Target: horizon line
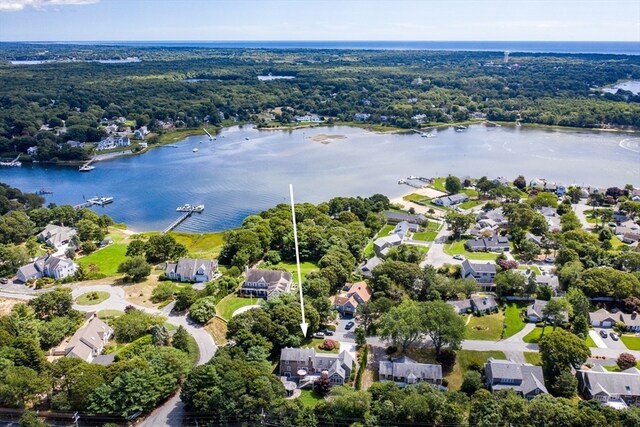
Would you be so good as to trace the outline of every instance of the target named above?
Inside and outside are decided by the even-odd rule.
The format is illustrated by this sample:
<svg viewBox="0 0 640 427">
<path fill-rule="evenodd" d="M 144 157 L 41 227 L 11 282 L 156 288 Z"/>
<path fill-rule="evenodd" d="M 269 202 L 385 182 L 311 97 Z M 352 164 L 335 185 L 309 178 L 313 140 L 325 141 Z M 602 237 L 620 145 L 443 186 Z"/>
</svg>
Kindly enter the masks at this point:
<svg viewBox="0 0 640 427">
<path fill-rule="evenodd" d="M 107 40 L 102 40 L 0 40 L 0 43 L 89 43 L 98 42 L 96 43 L 140 42 L 186 43 L 188 42 L 207 43 L 245 43 L 298 42 L 308 43 L 319 42 L 359 43 L 363 42 L 390 43 L 404 43 L 408 42 L 419 43 L 449 43 L 453 42 L 476 43 L 508 42 L 519 43 L 638 43 L 638 40 L 496 40 L 403 40 L 351 39 L 338 40 L 326 39 L 298 39 L 294 40 L 286 39 L 271 39 L 267 40 L 247 39 L 230 40 L 184 39 L 151 39 Z"/>
</svg>

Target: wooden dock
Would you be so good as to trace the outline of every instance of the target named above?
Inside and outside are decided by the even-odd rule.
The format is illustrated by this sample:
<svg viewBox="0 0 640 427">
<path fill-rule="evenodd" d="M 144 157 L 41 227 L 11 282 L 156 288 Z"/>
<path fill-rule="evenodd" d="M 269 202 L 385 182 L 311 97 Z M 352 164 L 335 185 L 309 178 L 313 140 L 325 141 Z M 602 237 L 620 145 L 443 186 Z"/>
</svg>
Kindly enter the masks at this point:
<svg viewBox="0 0 640 427">
<path fill-rule="evenodd" d="M 187 211 L 189 212 L 184 212 L 181 216 L 174 221 L 166 228 L 162 231 L 162 234 L 168 233 L 178 226 L 181 223 L 193 214 L 194 211 Z"/>
</svg>

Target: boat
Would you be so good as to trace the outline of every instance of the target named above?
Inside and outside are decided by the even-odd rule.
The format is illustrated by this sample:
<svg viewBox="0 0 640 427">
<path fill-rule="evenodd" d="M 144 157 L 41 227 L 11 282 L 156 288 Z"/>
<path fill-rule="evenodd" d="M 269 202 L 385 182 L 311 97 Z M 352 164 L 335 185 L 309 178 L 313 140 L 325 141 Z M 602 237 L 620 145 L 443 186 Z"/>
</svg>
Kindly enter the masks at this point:
<svg viewBox="0 0 640 427">
<path fill-rule="evenodd" d="M 463 130 L 467 129 L 467 127 L 463 125 L 460 125 L 456 126 L 456 129 L 459 130 Z"/>
<path fill-rule="evenodd" d="M 200 205 L 193 207 L 192 210 L 198 213 L 201 213 L 204 209 L 204 204 L 200 204 Z"/>
<path fill-rule="evenodd" d="M 91 198 L 86 201 L 94 205 L 105 206 L 103 205 L 109 204 L 113 202 L 113 197 L 99 197 L 98 196 Z"/>
<path fill-rule="evenodd" d="M 176 211 L 181 212 L 188 212 L 192 211 L 192 207 L 190 204 L 186 204 L 184 205 L 177 208 L 176 207 Z"/>
<path fill-rule="evenodd" d="M 194 153 L 199 151 L 199 149 L 197 148 L 195 148 L 192 150 Z"/>
<path fill-rule="evenodd" d="M 84 165 L 79 168 L 80 173 L 81 172 L 89 172 L 95 169 L 95 166 L 88 165 Z"/>
<path fill-rule="evenodd" d="M 249 138 L 247 137 L 245 137 L 245 140 L 249 140 Z"/>
<path fill-rule="evenodd" d="M 423 133 L 421 136 L 421 137 L 426 138 L 432 138 L 436 136 L 434 133 L 430 132 L 428 133 Z"/>
<path fill-rule="evenodd" d="M 43 188 L 35 192 L 35 194 L 40 195 L 44 195 L 53 194 L 53 191 L 47 190 Z"/>
</svg>

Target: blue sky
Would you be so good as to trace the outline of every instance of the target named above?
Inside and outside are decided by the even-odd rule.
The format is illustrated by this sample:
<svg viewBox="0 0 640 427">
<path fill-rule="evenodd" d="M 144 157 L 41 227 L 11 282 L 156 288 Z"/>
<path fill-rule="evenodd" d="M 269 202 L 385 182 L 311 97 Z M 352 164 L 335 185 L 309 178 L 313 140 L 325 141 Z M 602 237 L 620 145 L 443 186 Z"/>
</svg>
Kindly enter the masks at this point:
<svg viewBox="0 0 640 427">
<path fill-rule="evenodd" d="M 0 0 L 0 41 L 179 40 L 424 40 L 595 41 L 640 41 L 640 0 L 350 0 Z"/>
</svg>

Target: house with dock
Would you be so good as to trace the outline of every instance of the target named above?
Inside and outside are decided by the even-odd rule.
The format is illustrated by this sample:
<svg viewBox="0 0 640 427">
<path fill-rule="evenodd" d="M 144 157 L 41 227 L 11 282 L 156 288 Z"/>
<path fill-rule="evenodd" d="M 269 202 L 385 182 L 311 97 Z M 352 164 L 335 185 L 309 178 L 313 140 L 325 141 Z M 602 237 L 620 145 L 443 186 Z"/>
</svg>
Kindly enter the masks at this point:
<svg viewBox="0 0 640 427">
<path fill-rule="evenodd" d="M 97 151 L 101 151 L 106 150 L 123 147 L 127 147 L 131 145 L 131 142 L 128 136 L 109 136 L 104 138 L 97 144 L 96 149 Z"/>
</svg>

